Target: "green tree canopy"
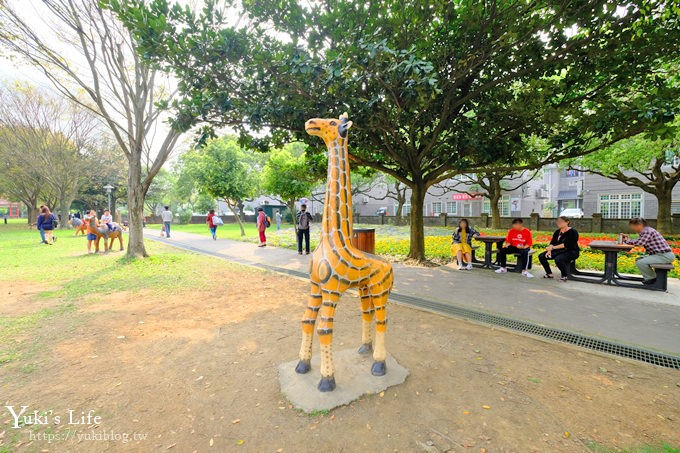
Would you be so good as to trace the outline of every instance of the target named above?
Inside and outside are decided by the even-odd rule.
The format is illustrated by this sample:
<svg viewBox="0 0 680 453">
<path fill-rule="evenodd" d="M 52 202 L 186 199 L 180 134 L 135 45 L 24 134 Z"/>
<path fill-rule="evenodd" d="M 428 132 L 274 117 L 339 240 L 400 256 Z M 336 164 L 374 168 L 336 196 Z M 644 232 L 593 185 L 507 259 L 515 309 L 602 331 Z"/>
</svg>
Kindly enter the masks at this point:
<svg viewBox="0 0 680 453">
<path fill-rule="evenodd" d="M 235 138 L 231 137 L 224 137 L 211 140 L 203 148 L 192 150 L 182 155 L 180 159 L 180 171 L 185 172 L 194 182 L 200 193 L 205 194 L 225 202 L 239 222 L 242 236 L 246 235 L 241 218 L 237 210 L 242 201 L 255 195 L 258 185 L 259 174 L 256 168 L 250 163 L 248 154 L 239 146 Z"/>
<path fill-rule="evenodd" d="M 107 0 L 135 36 L 141 55 L 177 76 L 183 96 L 180 110 L 196 114 L 201 120 L 216 126 L 231 126 L 239 131 L 241 142 L 259 150 L 297 138 L 319 151 L 324 145 L 303 132 L 305 119 L 336 116 L 347 109 L 355 125 L 350 136 L 350 151 L 356 163 L 377 168 L 411 188 L 411 258 L 424 259 L 423 208 L 426 189 L 458 172 L 498 166 L 535 166 L 592 151 L 596 142 L 600 146 L 637 133 L 674 114 L 667 100 L 677 98 L 677 92 L 657 78 L 657 70 L 669 59 L 677 59 L 680 36 L 679 9 L 675 1 L 632 0 L 623 6 L 609 0 L 529 2 L 510 0 L 487 2 L 406 2 L 393 0 L 311 3 L 288 0 L 279 2 L 241 1 L 242 11 L 233 11 L 231 1 L 207 1 L 201 12 L 170 4 L 167 0 Z M 551 145 L 539 151 L 516 146 L 521 137 L 534 134 L 542 137 Z M 234 27 L 233 14 L 243 12 L 243 19 Z"/>
<path fill-rule="evenodd" d="M 625 139 L 592 154 L 568 161 L 567 164 L 573 168 L 582 169 L 601 176 L 617 180 L 624 184 L 638 188 L 656 197 L 658 202 L 657 227 L 660 231 L 671 234 L 672 230 L 671 208 L 672 204 L 672 192 L 680 180 L 680 121 L 676 121 L 668 125 L 670 130 L 675 130 L 674 134 L 664 137 L 650 137 L 646 134 L 639 134 L 633 137 Z"/>
<path fill-rule="evenodd" d="M 310 165 L 304 152 L 304 145 L 295 143 L 282 148 L 272 150 L 263 171 L 262 180 L 262 190 L 266 193 L 280 198 L 286 205 L 292 214 L 292 218 L 295 219 L 295 201 L 303 197 L 309 197 L 320 179 L 321 175 L 317 167 Z"/>
</svg>

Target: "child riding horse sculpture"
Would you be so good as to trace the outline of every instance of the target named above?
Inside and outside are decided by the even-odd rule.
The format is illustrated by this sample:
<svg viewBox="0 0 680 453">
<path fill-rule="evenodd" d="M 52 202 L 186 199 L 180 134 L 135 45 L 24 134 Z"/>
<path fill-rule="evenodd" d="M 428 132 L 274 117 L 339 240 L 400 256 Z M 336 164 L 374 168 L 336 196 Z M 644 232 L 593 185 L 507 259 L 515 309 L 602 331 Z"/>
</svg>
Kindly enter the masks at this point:
<svg viewBox="0 0 680 453">
<path fill-rule="evenodd" d="M 374 362 L 371 369 L 372 375 L 381 376 L 386 374 L 386 360 L 385 335 L 387 319 L 386 314 L 386 305 L 393 283 L 393 272 L 390 264 L 359 250 L 352 245 L 352 202 L 349 157 L 347 147 L 347 133 L 352 124 L 345 113 L 338 119 L 311 119 L 305 123 L 306 133 L 322 138 L 328 147 L 328 176 L 323 215 L 321 240 L 310 261 L 310 274 L 311 292 L 302 322 L 302 343 L 296 372 L 302 374 L 309 372 L 311 367 L 312 345 L 314 330 L 318 313 L 321 317 L 317 329 L 321 348 L 321 380 L 317 388 L 322 392 L 333 391 L 335 387 L 332 341 L 334 313 L 339 299 L 349 288 L 357 288 L 360 292 L 362 312 L 362 344 L 358 352 L 364 354 L 373 351 Z M 373 336 L 373 324 L 374 314 L 376 319 L 374 340 Z"/>
<path fill-rule="evenodd" d="M 104 238 L 105 253 L 112 248 L 114 239 L 118 239 L 120 246 L 120 251 L 124 251 L 124 247 L 122 238 L 123 228 L 117 223 L 113 222 L 111 231 L 106 224 L 98 224 L 96 217 L 93 215 L 88 219 L 89 231 L 96 236 L 95 243 L 95 252 L 99 252 L 99 242 L 101 238 Z"/>
</svg>

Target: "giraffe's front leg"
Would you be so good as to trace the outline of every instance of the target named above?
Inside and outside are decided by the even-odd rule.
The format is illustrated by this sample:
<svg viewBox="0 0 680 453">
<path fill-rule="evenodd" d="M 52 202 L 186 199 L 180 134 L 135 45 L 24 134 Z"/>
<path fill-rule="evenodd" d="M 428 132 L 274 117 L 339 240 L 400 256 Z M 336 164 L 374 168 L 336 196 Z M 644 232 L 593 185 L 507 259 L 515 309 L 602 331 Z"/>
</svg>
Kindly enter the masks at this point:
<svg viewBox="0 0 680 453">
<path fill-rule="evenodd" d="M 374 350 L 373 356 L 374 360 L 371 371 L 374 376 L 382 376 L 386 374 L 386 358 L 387 354 L 385 344 L 386 323 L 387 323 L 386 305 L 388 297 L 387 293 L 376 297 L 374 297 L 376 323 L 376 332 Z"/>
<path fill-rule="evenodd" d="M 302 341 L 299 356 L 299 362 L 296 367 L 296 372 L 300 374 L 304 374 L 310 371 L 311 367 L 312 347 L 314 329 L 318 312 L 321 307 L 322 300 L 321 291 L 319 284 L 315 282 L 311 282 L 311 291 L 307 308 L 305 310 L 302 321 Z"/>
<path fill-rule="evenodd" d="M 319 337 L 321 358 L 321 379 L 318 385 L 318 390 L 322 392 L 326 392 L 334 390 L 336 386 L 335 381 L 332 345 L 333 323 L 335 309 L 339 298 L 339 293 L 334 291 L 324 291 L 320 318 L 317 333 Z"/>
<path fill-rule="evenodd" d="M 373 330 L 374 308 L 369 288 L 365 287 L 360 290 L 362 314 L 362 343 L 358 350 L 359 354 L 367 354 L 373 350 Z"/>
</svg>

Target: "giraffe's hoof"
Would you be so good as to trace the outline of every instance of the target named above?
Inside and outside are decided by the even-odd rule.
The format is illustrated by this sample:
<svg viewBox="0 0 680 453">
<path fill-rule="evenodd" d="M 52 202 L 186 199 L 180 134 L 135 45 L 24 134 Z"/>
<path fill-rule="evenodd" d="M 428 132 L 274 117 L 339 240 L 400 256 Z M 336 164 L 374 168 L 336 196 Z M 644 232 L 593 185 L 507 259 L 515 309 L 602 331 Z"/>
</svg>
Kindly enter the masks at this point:
<svg viewBox="0 0 680 453">
<path fill-rule="evenodd" d="M 369 344 L 363 344 L 359 347 L 358 352 L 360 354 L 365 354 L 369 353 L 373 351 L 373 348 L 371 343 L 367 343 Z"/>
<path fill-rule="evenodd" d="M 295 369 L 296 373 L 301 374 L 305 374 L 309 372 L 311 368 L 311 366 L 309 361 L 300 360 L 297 365 Z"/>
<path fill-rule="evenodd" d="M 384 376 L 386 373 L 386 365 L 385 361 L 377 361 L 372 364 L 371 374 L 375 376 Z"/>
<path fill-rule="evenodd" d="M 321 392 L 328 392 L 333 391 L 336 387 L 335 378 L 332 376 L 328 378 L 322 377 L 318 385 L 318 390 Z"/>
</svg>

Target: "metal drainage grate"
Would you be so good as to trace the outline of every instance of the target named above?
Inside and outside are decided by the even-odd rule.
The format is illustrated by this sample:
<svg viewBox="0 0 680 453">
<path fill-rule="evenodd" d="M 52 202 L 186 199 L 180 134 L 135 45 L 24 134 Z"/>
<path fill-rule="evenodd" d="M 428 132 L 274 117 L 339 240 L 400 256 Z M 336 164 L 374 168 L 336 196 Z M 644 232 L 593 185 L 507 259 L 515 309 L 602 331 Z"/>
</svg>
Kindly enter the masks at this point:
<svg viewBox="0 0 680 453">
<path fill-rule="evenodd" d="M 396 293 L 391 293 L 390 299 L 408 306 L 422 309 L 439 314 L 470 320 L 486 324 L 505 328 L 535 336 L 549 339 L 617 356 L 644 362 L 663 367 L 680 370 L 680 356 L 676 356 L 596 338 L 572 332 L 484 312 L 420 298 Z M 309 274 L 305 272 L 259 263 L 254 263 L 243 259 L 227 257 L 216 252 L 207 251 L 183 244 L 174 242 L 171 245 L 201 254 L 209 255 L 240 264 L 263 269 L 296 277 L 308 278 Z M 167 243 L 153 238 L 149 238 L 160 242 Z"/>
<path fill-rule="evenodd" d="M 680 369 L 680 357 L 600 339 L 559 329 L 543 326 L 529 322 L 516 320 L 502 316 L 437 302 L 400 294 L 393 293 L 390 298 L 409 306 L 420 308 L 437 313 L 479 322 L 486 324 L 502 327 L 536 336 L 570 344 L 593 350 L 669 368 Z"/>
</svg>

